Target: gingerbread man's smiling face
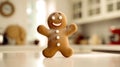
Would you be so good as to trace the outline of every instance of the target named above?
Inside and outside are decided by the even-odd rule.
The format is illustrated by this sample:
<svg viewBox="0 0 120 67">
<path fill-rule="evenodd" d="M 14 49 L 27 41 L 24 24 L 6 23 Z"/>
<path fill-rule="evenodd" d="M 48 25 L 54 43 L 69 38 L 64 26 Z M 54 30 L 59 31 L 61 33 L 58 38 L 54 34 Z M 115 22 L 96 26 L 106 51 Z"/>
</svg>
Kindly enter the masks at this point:
<svg viewBox="0 0 120 67">
<path fill-rule="evenodd" d="M 64 14 L 59 12 L 55 12 L 51 14 L 48 18 L 48 25 L 50 29 L 59 29 L 67 27 L 66 26 L 66 18 Z"/>
</svg>

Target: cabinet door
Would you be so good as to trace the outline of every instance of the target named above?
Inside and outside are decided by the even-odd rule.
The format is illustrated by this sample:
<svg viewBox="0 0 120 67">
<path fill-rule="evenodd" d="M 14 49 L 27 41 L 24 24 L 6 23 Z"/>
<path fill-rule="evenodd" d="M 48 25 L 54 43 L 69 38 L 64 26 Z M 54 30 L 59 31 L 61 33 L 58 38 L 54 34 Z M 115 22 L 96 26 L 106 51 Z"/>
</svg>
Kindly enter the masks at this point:
<svg viewBox="0 0 120 67">
<path fill-rule="evenodd" d="M 74 2 L 73 7 L 73 17 L 74 19 L 78 19 L 79 17 L 79 19 L 83 17 L 82 13 L 83 14 L 82 10 L 83 4 L 84 3 L 80 0 L 78 2 L 78 0 Z"/>
<path fill-rule="evenodd" d="M 112 13 L 118 11 L 120 11 L 120 0 L 106 0 L 106 6 L 107 6 L 106 10 L 108 13 Z"/>
<path fill-rule="evenodd" d="M 105 1 L 105 5 L 106 9 L 105 11 L 106 15 L 105 15 L 107 19 L 112 19 L 120 17 L 120 13 L 119 15 L 120 11 L 120 0 L 103 0 Z"/>
<path fill-rule="evenodd" d="M 88 0 L 86 1 L 87 3 L 86 2 L 87 8 L 87 16 L 89 17 L 96 16 L 101 14 L 101 0 Z"/>
<path fill-rule="evenodd" d="M 73 7 L 74 8 L 73 11 L 74 11 L 73 14 L 74 18 L 73 18 L 76 23 L 85 24 L 83 23 L 90 22 L 92 17 L 93 19 L 95 16 L 95 18 L 100 15 L 102 11 L 101 8 L 101 0 L 78 0 L 80 1 L 75 1 Z"/>
</svg>

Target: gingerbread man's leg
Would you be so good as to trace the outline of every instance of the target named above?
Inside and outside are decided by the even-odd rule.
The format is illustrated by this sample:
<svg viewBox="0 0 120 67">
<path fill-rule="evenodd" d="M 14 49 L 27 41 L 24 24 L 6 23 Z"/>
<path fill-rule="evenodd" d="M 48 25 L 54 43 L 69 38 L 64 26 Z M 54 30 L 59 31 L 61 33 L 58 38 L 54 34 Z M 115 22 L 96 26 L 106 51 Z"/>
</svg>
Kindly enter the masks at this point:
<svg viewBox="0 0 120 67">
<path fill-rule="evenodd" d="M 64 57 L 69 57 L 73 54 L 73 50 L 71 48 L 65 47 L 67 48 L 62 48 L 60 51 Z"/>
<path fill-rule="evenodd" d="M 47 48 L 43 50 L 43 55 L 48 58 L 49 58 L 53 57 L 58 50 L 57 48 Z"/>
</svg>

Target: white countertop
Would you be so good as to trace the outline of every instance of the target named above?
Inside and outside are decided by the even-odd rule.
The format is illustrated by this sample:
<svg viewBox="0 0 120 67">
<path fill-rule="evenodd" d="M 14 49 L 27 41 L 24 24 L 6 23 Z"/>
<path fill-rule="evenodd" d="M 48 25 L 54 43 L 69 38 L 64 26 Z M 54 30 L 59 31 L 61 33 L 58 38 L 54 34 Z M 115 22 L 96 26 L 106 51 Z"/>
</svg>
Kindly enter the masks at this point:
<svg viewBox="0 0 120 67">
<path fill-rule="evenodd" d="M 75 53 L 69 58 L 65 58 L 59 53 L 58 53 L 52 58 L 47 58 L 43 57 L 43 54 L 42 56 L 41 51 L 46 47 L 34 46 L 0 46 L 0 67 L 120 67 L 120 55 L 118 54 L 101 53 L 97 53 L 89 51 L 92 49 L 102 49 L 109 50 L 113 49 L 111 50 L 116 50 L 120 51 L 120 46 L 105 45 L 101 45 L 91 46 L 93 45 L 85 46 L 80 46 L 72 45 L 73 50 L 74 49 L 79 51 Z M 81 51 L 85 52 L 83 53 L 79 52 Z"/>
<path fill-rule="evenodd" d="M 100 53 L 92 53 L 78 54 L 74 54 L 69 58 L 64 58 L 61 54 L 57 53 L 53 58 L 48 58 L 42 57 L 44 56 L 40 53 L 33 53 L 27 52 L 29 53 L 3 53 L 3 57 L 0 58 L 0 67 L 120 67 L 120 55 L 116 54 Z"/>
</svg>

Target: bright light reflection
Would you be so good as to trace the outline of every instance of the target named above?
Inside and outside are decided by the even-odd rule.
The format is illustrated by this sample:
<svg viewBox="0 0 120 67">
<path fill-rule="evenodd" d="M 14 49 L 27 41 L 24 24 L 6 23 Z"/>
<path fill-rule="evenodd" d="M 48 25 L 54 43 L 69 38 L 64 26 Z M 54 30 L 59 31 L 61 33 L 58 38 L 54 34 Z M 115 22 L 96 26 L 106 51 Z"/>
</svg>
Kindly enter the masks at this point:
<svg viewBox="0 0 120 67">
<path fill-rule="evenodd" d="M 31 8 L 27 8 L 27 10 L 26 10 L 28 15 L 30 15 L 32 13 L 32 9 Z"/>
<path fill-rule="evenodd" d="M 44 58 L 41 52 L 39 59 L 37 61 L 37 67 L 45 67 L 43 62 Z"/>
<path fill-rule="evenodd" d="M 37 24 L 36 22 L 36 28 L 38 25 L 42 25 L 47 26 L 46 21 L 46 12 L 47 14 L 46 9 L 46 4 L 44 0 L 38 0 L 36 3 L 36 7 L 37 11 L 36 16 L 36 20 Z M 40 46 L 44 46 L 45 45 L 47 40 L 46 37 L 37 33 L 36 34 L 36 38 L 37 36 L 40 41 Z"/>
<path fill-rule="evenodd" d="M 4 42 L 3 41 L 3 35 L 0 34 L 0 43 Z"/>
<path fill-rule="evenodd" d="M 52 13 L 52 12 L 56 11 L 55 7 L 56 9 L 55 5 L 55 1 L 54 0 L 50 0 L 49 4 L 48 5 L 48 14 Z"/>
</svg>

